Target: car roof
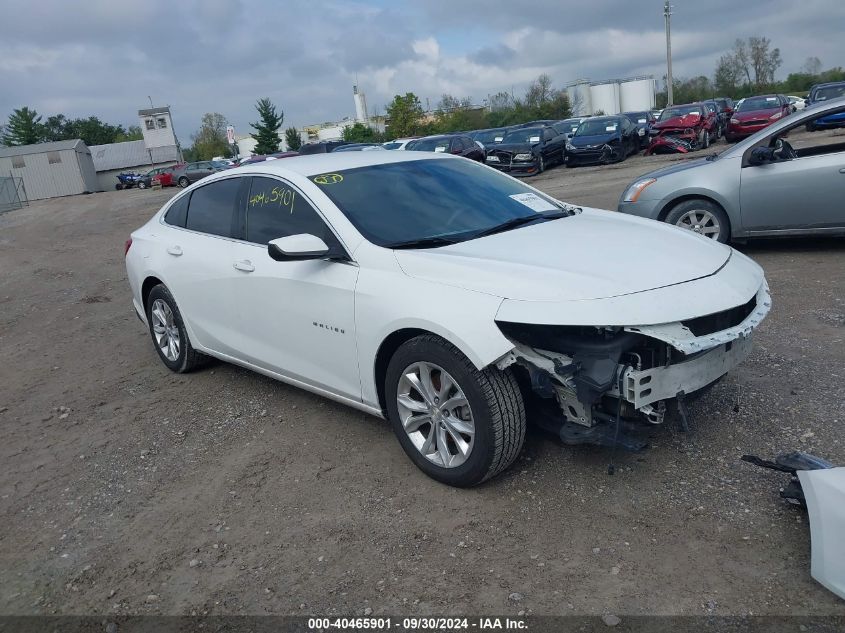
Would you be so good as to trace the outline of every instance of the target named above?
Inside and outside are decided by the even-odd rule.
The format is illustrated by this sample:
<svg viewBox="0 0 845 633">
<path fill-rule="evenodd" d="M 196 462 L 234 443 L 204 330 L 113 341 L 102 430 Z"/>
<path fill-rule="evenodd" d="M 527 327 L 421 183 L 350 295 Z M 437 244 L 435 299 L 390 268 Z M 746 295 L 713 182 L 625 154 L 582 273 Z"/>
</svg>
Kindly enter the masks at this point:
<svg viewBox="0 0 845 633">
<path fill-rule="evenodd" d="M 233 168 L 219 173 L 229 175 L 241 173 L 287 176 L 291 174 L 308 177 L 317 174 L 339 171 L 382 164 L 406 162 L 416 160 L 448 159 L 465 160 L 445 153 L 411 152 L 383 152 L 343 152 L 294 156 L 283 160 L 256 163 L 242 167 Z"/>
</svg>

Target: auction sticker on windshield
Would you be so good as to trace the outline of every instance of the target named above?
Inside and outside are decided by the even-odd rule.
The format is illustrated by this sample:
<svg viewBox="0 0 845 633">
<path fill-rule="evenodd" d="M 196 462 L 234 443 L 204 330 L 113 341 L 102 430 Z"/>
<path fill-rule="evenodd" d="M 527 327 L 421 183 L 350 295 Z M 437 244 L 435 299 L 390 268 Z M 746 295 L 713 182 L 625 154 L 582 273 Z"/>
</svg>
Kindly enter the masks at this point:
<svg viewBox="0 0 845 633">
<path fill-rule="evenodd" d="M 557 209 L 557 207 L 548 201 L 533 193 L 521 193 L 508 196 L 514 200 L 537 212 L 551 211 Z"/>
</svg>

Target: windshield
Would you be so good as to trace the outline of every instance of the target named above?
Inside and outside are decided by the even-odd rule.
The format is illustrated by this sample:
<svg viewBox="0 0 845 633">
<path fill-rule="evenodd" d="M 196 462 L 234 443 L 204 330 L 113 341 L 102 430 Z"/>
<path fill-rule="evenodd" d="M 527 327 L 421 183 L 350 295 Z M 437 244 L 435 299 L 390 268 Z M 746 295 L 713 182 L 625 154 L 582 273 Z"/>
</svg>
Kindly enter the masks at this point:
<svg viewBox="0 0 845 633">
<path fill-rule="evenodd" d="M 620 126 L 620 121 L 616 119 L 588 119 L 579 125 L 574 136 L 578 137 L 598 135 L 606 135 L 616 132 Z"/>
<path fill-rule="evenodd" d="M 780 103 L 777 97 L 773 96 L 767 97 L 750 97 L 745 99 L 737 109 L 738 112 L 746 112 L 750 111 L 771 109 L 780 107 Z"/>
<path fill-rule="evenodd" d="M 374 244 L 387 247 L 405 242 L 442 237 L 458 241 L 471 239 L 480 233 L 516 218 L 530 217 L 544 211 L 561 211 L 559 204 L 514 179 L 469 160 L 441 158 L 430 160 L 415 160 L 368 166 L 326 174 L 309 176 L 366 238 Z"/>
<path fill-rule="evenodd" d="M 845 96 L 845 84 L 842 85 L 830 86 L 818 89 L 813 98 L 814 101 L 823 101 L 840 97 Z"/>
<path fill-rule="evenodd" d="M 504 130 L 488 130 L 475 134 L 474 140 L 481 142 L 483 144 L 489 144 L 499 142 L 504 138 Z"/>
<path fill-rule="evenodd" d="M 576 120 L 566 120 L 553 125 L 553 126 L 559 133 L 564 134 L 574 134 L 580 125 L 580 121 Z"/>
<path fill-rule="evenodd" d="M 450 138 L 437 138 L 433 139 L 421 139 L 413 142 L 407 146 L 407 149 L 418 151 L 441 152 L 447 152 L 450 144 Z"/>
<path fill-rule="evenodd" d="M 502 142 L 505 143 L 536 143 L 540 141 L 543 132 L 542 128 L 521 128 L 510 132 L 505 135 Z"/>
<path fill-rule="evenodd" d="M 648 117 L 647 113 L 643 112 L 635 112 L 631 113 L 626 113 L 625 115 L 632 123 L 637 124 L 646 124 L 648 121 Z"/>
<path fill-rule="evenodd" d="M 678 106 L 664 109 L 660 116 L 659 121 L 664 121 L 676 117 L 684 116 L 690 114 L 694 114 L 701 115 L 701 106 Z"/>
</svg>

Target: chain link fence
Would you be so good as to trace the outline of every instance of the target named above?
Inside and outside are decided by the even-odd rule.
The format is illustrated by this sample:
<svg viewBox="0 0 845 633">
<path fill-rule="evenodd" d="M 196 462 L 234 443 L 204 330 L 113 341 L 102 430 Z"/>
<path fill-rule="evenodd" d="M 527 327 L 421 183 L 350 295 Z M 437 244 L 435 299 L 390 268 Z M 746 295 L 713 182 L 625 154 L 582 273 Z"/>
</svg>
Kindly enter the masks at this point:
<svg viewBox="0 0 845 633">
<path fill-rule="evenodd" d="M 24 184 L 22 178 L 10 176 L 0 176 L 0 213 L 22 208 L 24 206 L 28 206 L 28 201 Z"/>
</svg>

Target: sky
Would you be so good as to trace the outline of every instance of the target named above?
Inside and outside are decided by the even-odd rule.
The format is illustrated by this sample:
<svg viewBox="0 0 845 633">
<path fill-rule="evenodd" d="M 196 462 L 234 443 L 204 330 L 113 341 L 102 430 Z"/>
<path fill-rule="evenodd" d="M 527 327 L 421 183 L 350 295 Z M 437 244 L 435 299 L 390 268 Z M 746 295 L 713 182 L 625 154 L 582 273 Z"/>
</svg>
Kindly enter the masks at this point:
<svg viewBox="0 0 845 633">
<path fill-rule="evenodd" d="M 16 108 L 27 105 L 46 117 L 60 112 L 70 117 L 97 116 L 108 123 L 137 124 L 137 109 L 170 104 L 179 141 L 187 147 L 205 112 L 221 112 L 241 135 L 250 133 L 257 99 L 268 96 L 285 114 L 284 126 L 313 124 L 355 115 L 351 86 L 357 81 L 367 98 L 370 114 L 381 113 L 394 95 L 411 91 L 434 107 L 444 92 L 480 103 L 489 95 L 504 90 L 521 95 L 531 80 L 546 72 L 557 87 L 580 78 L 596 80 L 644 74 L 665 75 L 665 38 L 662 0 L 397 0 L 90 0 L 0 0 L 0 123 Z M 673 70 L 675 77 L 711 76 L 719 56 L 731 48 L 735 39 L 762 34 L 779 47 L 784 61 L 777 78 L 799 70 L 810 55 L 820 58 L 823 68 L 845 65 L 845 0 L 674 0 L 672 23 Z"/>
</svg>

